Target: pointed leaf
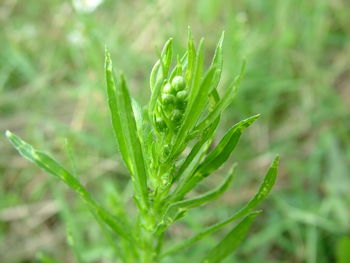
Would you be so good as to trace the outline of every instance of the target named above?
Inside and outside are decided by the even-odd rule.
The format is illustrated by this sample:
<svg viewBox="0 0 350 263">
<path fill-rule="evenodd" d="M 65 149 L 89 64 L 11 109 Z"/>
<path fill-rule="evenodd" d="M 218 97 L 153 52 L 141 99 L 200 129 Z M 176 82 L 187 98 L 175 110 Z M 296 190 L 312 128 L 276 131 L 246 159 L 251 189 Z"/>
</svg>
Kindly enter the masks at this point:
<svg viewBox="0 0 350 263">
<path fill-rule="evenodd" d="M 228 89 L 223 96 L 222 100 L 218 103 L 214 109 L 207 115 L 205 119 L 198 124 L 194 130 L 198 131 L 199 132 L 203 131 L 206 127 L 212 123 L 216 118 L 220 116 L 225 109 L 231 104 L 237 92 L 237 88 L 239 85 L 244 75 L 245 69 L 245 61 L 242 65 L 241 71 L 239 75 L 232 83 Z"/>
<path fill-rule="evenodd" d="M 174 149 L 172 151 L 172 155 L 177 156 L 183 149 L 183 143 L 200 116 L 203 110 L 208 99 L 208 94 L 210 89 L 212 85 L 213 76 L 215 72 L 215 68 L 210 68 L 202 81 L 200 86 L 200 90 L 197 94 L 196 98 L 193 100 L 197 103 L 193 103 L 192 105 L 187 107 L 185 114 L 183 123 L 176 137 L 174 145 Z"/>
<path fill-rule="evenodd" d="M 115 83 L 113 73 L 112 63 L 108 51 L 106 51 L 106 74 L 108 99 L 112 120 L 113 127 L 123 159 L 125 162 L 132 176 L 136 194 L 136 198 L 138 198 L 142 209 L 145 210 L 148 206 L 147 174 L 145 167 L 144 158 L 137 130 L 137 127 L 132 107 L 131 100 L 124 77 L 121 73 L 118 83 Z"/>
<path fill-rule="evenodd" d="M 158 73 L 160 66 L 160 60 L 158 60 L 153 67 L 151 71 L 150 78 L 150 87 L 152 92 L 154 91 L 156 84 L 157 79 L 158 77 Z"/>
<path fill-rule="evenodd" d="M 216 69 L 217 69 L 215 73 L 213 84 L 214 87 L 217 87 L 219 83 L 221 76 L 223 65 L 223 49 L 222 49 L 224 37 L 224 31 L 223 31 L 220 38 L 215 51 L 212 62 L 212 66 L 214 66 L 215 64 Z"/>
<path fill-rule="evenodd" d="M 213 139 L 214 135 L 214 133 L 219 123 L 219 119 L 216 119 L 215 121 L 209 128 L 202 136 L 199 140 L 193 147 L 191 151 L 187 156 L 183 163 L 181 165 L 174 178 L 173 182 L 176 182 L 179 178 L 187 175 L 192 173 L 194 169 L 196 169 L 202 159 L 203 156 L 207 151 Z"/>
<path fill-rule="evenodd" d="M 80 183 L 73 175 L 66 170 L 58 163 L 48 155 L 35 149 L 30 145 L 14 134 L 9 131 L 6 131 L 6 135 L 9 140 L 12 144 L 23 157 L 29 160 L 49 173 L 57 178 L 62 181 L 79 195 L 86 203 L 90 209 L 93 213 L 98 215 L 110 228 L 123 237 L 128 240 L 132 241 L 132 237 L 128 230 L 126 226 L 122 221 L 115 217 L 110 214 L 98 204 L 95 202 L 89 193 Z"/>
<path fill-rule="evenodd" d="M 157 102 L 158 99 L 161 93 L 161 89 L 168 75 L 169 68 L 171 63 L 172 55 L 172 39 L 169 39 L 165 44 L 160 58 L 154 66 L 151 73 L 150 82 L 151 90 L 152 92 L 151 97 L 148 108 L 148 113 L 150 121 L 153 121 L 153 114 L 155 110 Z"/>
<path fill-rule="evenodd" d="M 220 262 L 232 253 L 243 240 L 255 218 L 260 212 L 255 212 L 246 217 L 226 235 L 222 241 L 215 247 L 209 252 L 203 261 L 203 263 L 218 263 Z"/>
<path fill-rule="evenodd" d="M 163 75 L 166 76 L 168 75 L 169 70 L 172 60 L 172 44 L 173 40 L 171 37 L 165 44 L 161 54 L 161 63 L 163 71 Z"/>
<path fill-rule="evenodd" d="M 194 74 L 195 69 L 196 53 L 196 52 L 192 35 L 190 28 L 188 28 L 188 44 L 187 51 L 188 53 L 187 58 L 186 73 L 185 80 L 186 78 L 186 83 L 190 83 L 190 81 L 192 78 Z"/>
<path fill-rule="evenodd" d="M 201 231 L 197 234 L 183 242 L 175 246 L 163 254 L 164 256 L 170 254 L 174 253 L 180 250 L 188 247 L 192 245 L 206 236 L 222 228 L 228 224 L 241 217 L 246 215 L 254 209 L 258 205 L 262 202 L 271 190 L 276 180 L 278 169 L 279 160 L 279 156 L 276 157 L 267 172 L 265 176 L 264 180 L 259 189 L 257 193 L 244 207 L 227 219 L 218 223 L 208 227 Z"/>
<path fill-rule="evenodd" d="M 203 65 L 203 56 L 204 58 L 203 43 L 204 39 L 202 38 L 199 43 L 194 66 L 194 70 L 192 76 L 191 83 L 188 83 L 190 92 L 189 99 L 188 107 L 192 108 L 191 107 L 194 102 L 196 102 L 195 98 L 196 99 L 199 92 L 201 92 L 200 87 L 201 89 L 200 83 L 202 75 Z"/>
<path fill-rule="evenodd" d="M 278 172 L 278 168 L 280 157 L 276 156 L 274 160 L 265 175 L 264 180 L 259 189 L 256 195 L 241 209 L 234 215 L 230 219 L 234 220 L 245 215 L 251 211 L 259 204 L 264 200 L 271 190 L 276 180 Z"/>
<path fill-rule="evenodd" d="M 227 160 L 237 144 L 242 132 L 254 122 L 258 119 L 260 114 L 253 116 L 242 121 L 241 121 L 235 125 L 227 132 L 219 143 L 214 149 L 214 150 L 209 153 L 200 166 L 198 167 L 197 172 L 203 174 L 205 177 L 217 169 Z"/>
<path fill-rule="evenodd" d="M 232 127 L 224 136 L 216 147 L 206 157 L 203 161 L 194 172 L 187 177 L 184 182 L 179 184 L 175 191 L 173 195 L 174 200 L 181 200 L 186 193 L 193 189 L 197 184 L 211 173 L 217 169 L 227 160 L 237 144 L 243 130 L 250 126 L 260 115 L 256 115 L 241 121 Z"/>
</svg>

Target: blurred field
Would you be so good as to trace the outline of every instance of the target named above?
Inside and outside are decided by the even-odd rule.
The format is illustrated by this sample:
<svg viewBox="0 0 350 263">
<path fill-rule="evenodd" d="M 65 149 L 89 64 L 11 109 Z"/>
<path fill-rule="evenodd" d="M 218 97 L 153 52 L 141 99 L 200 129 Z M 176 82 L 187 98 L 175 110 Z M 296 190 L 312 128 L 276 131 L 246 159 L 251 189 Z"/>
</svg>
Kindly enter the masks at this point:
<svg viewBox="0 0 350 263">
<path fill-rule="evenodd" d="M 216 0 L 188 1 L 142 0 L 120 1 L 105 0 L 95 9 L 85 13 L 69 1 L 49 0 L 24 1 L 14 0 L 1 0 L 0 8 L 0 131 L 12 130 L 37 147 L 50 153 L 77 173 L 81 179 L 100 201 L 112 210 L 117 199 L 130 195 L 130 188 L 127 184 L 128 176 L 117 153 L 106 104 L 103 65 L 105 44 L 111 50 L 115 66 L 124 71 L 135 98 L 145 105 L 149 95 L 148 80 L 149 73 L 160 49 L 167 38 L 174 37 L 175 52 L 182 53 L 185 49 L 188 24 L 192 28 L 195 38 L 205 37 L 205 46 L 209 60 L 222 30 L 226 32 L 224 47 L 225 61 L 222 85 L 232 79 L 239 70 L 243 58 L 247 58 L 247 71 L 235 102 L 225 114 L 222 130 L 242 118 L 258 113 L 263 115 L 243 137 L 231 160 L 239 162 L 238 178 L 233 188 L 212 206 L 199 209 L 169 231 L 174 242 L 187 237 L 194 231 L 228 214 L 253 195 L 267 166 L 277 152 L 281 155 L 282 161 L 278 182 L 269 199 L 263 206 L 264 212 L 256 222 L 247 240 L 227 262 L 254 263 L 264 262 L 321 263 L 333 262 L 342 263 L 350 262 L 350 26 L 350 2 L 346 0 L 242 0 L 232 1 Z M 86 262 L 113 262 L 113 255 L 84 205 L 62 185 L 19 156 L 2 135 L 0 141 L 0 263 L 34 263 L 39 252 L 62 262 L 77 262 L 73 255 L 80 251 Z M 199 256 L 213 244 L 214 239 L 210 238 L 173 259 L 163 262 L 197 262 Z M 219 177 L 211 177 L 199 190 L 208 189 L 208 183 L 216 184 Z"/>
</svg>

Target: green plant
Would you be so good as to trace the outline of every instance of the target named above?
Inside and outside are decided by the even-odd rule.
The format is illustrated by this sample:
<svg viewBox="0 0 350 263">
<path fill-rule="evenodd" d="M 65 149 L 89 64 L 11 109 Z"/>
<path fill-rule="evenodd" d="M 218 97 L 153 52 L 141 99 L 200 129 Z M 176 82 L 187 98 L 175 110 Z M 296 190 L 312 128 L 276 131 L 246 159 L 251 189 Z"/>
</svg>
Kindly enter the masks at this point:
<svg viewBox="0 0 350 263">
<path fill-rule="evenodd" d="M 250 126 L 260 115 L 256 115 L 234 124 L 214 148 L 210 150 L 221 115 L 227 106 L 231 104 L 244 72 L 244 63 L 240 74 L 232 83 L 221 98 L 217 89 L 220 80 L 223 63 L 222 45 L 225 34 L 220 37 L 212 62 L 207 71 L 203 74 L 203 38 L 196 49 L 190 32 L 187 52 L 181 58 L 177 57 L 175 66 L 171 71 L 172 57 L 172 40 L 167 41 L 159 58 L 152 70 L 150 77 L 151 98 L 148 107 L 144 110 L 130 96 L 123 74 L 115 78 L 109 52 L 106 51 L 105 69 L 106 75 L 108 102 L 111 114 L 112 123 L 121 156 L 130 173 L 134 189 L 134 200 L 138 211 L 136 218 L 130 219 L 125 209 L 120 211 L 118 215 L 110 212 L 97 202 L 73 174 L 69 172 L 48 155 L 35 149 L 8 130 L 5 134 L 20 154 L 62 181 L 78 194 L 87 205 L 103 229 L 112 246 L 118 246 L 116 250 L 122 262 L 140 262 L 144 263 L 159 262 L 163 258 L 190 246 L 207 236 L 222 228 L 236 219 L 243 218 L 215 247 L 204 256 L 201 262 L 220 262 L 232 252 L 243 239 L 254 219 L 261 211 L 252 211 L 269 193 L 276 179 L 279 157 L 276 157 L 266 174 L 263 183 L 255 196 L 241 209 L 228 218 L 204 229 L 182 243 L 166 249 L 163 248 L 165 230 L 185 215 L 188 210 L 202 205 L 218 197 L 229 187 L 235 173 L 234 164 L 223 183 L 213 190 L 192 198 L 184 198 L 200 182 L 222 166 L 228 159 L 237 144 L 243 130 Z"/>
</svg>

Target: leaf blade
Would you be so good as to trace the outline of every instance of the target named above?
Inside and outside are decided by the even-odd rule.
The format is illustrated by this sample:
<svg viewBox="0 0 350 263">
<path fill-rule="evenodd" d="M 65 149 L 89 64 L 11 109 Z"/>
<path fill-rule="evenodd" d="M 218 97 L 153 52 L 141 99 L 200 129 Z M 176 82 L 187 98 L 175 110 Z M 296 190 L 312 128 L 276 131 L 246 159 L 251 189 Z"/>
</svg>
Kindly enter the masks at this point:
<svg viewBox="0 0 350 263">
<path fill-rule="evenodd" d="M 62 181 L 80 196 L 85 203 L 86 203 L 93 213 L 95 213 L 113 230 L 127 240 L 132 241 L 133 239 L 122 221 L 108 213 L 107 211 L 94 201 L 90 194 L 80 183 L 74 176 L 65 169 L 56 161 L 46 154 L 35 149 L 29 144 L 24 141 L 19 137 L 9 131 L 6 131 L 6 136 L 18 152 L 26 159 L 34 163 L 38 166 L 46 171 L 58 179 Z"/>
<path fill-rule="evenodd" d="M 213 171 L 219 168 L 229 157 L 232 152 L 235 148 L 241 135 L 242 131 L 251 125 L 260 115 L 255 115 L 239 122 L 233 126 L 231 128 L 224 136 L 220 141 L 218 145 L 209 153 L 203 161 L 194 172 L 185 178 L 183 180 L 175 190 L 172 198 L 175 200 L 180 200 L 202 180 L 206 177 Z"/>
<path fill-rule="evenodd" d="M 242 65 L 240 74 L 237 76 L 225 93 L 222 99 L 217 104 L 215 108 L 196 126 L 194 130 L 197 131 L 201 132 L 217 118 L 221 115 L 224 110 L 231 104 L 234 99 L 237 92 L 237 89 L 244 75 L 245 69 L 245 60 Z"/>
<path fill-rule="evenodd" d="M 170 38 L 165 44 L 159 59 L 154 66 L 151 72 L 150 81 L 150 85 L 152 93 L 151 92 L 151 97 L 149 103 L 148 109 L 148 113 L 150 121 L 153 121 L 153 113 L 156 107 L 157 103 L 157 101 L 161 93 L 161 89 L 164 82 L 168 75 L 168 73 L 172 58 L 172 39 Z"/>
<path fill-rule="evenodd" d="M 122 145 L 121 152 L 124 160 L 128 160 L 126 164 L 131 174 L 136 193 L 136 198 L 138 199 L 141 206 L 141 210 L 145 210 L 148 206 L 147 169 L 146 171 L 144 153 L 142 149 L 135 118 L 135 115 L 132 107 L 132 103 L 123 74 L 121 74 L 118 83 L 115 83 L 113 73 L 112 63 L 109 52 L 106 49 L 106 61 L 105 63 L 107 87 L 107 92 L 112 121 L 113 128 L 119 145 Z"/>
<path fill-rule="evenodd" d="M 271 190 L 276 180 L 278 170 L 279 160 L 279 156 L 276 156 L 270 167 L 266 173 L 264 180 L 256 194 L 245 206 L 228 218 L 218 223 L 208 227 L 193 236 L 185 241 L 177 245 L 173 246 L 173 248 L 163 253 L 163 256 L 174 253 L 180 250 L 188 247 L 192 245 L 200 240 L 206 236 L 218 230 L 237 219 L 249 213 L 258 205 L 264 200 Z"/>
<path fill-rule="evenodd" d="M 256 212 L 251 214 L 246 217 L 236 226 L 219 242 L 217 246 L 212 249 L 208 254 L 203 261 L 203 263 L 219 263 L 224 259 L 237 248 L 238 245 L 242 242 L 248 231 L 255 218 L 260 212 Z"/>
</svg>

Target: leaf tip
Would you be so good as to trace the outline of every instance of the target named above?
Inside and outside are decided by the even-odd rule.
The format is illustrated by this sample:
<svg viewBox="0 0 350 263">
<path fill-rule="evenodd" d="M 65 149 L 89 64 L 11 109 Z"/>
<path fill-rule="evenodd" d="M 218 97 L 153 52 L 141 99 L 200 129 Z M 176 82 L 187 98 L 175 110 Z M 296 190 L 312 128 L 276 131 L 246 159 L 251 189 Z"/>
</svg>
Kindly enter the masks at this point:
<svg viewBox="0 0 350 263">
<path fill-rule="evenodd" d="M 250 216 L 253 218 L 254 218 L 260 214 L 264 213 L 263 212 L 263 210 L 259 210 L 251 212 Z"/>
<path fill-rule="evenodd" d="M 223 30 L 220 37 L 219 41 L 219 45 L 222 46 L 224 39 L 225 35 L 225 31 Z"/>
<path fill-rule="evenodd" d="M 279 166 L 280 158 L 279 154 L 278 153 L 275 157 L 274 162 L 273 160 L 272 166 L 277 168 Z"/>
<path fill-rule="evenodd" d="M 109 50 L 108 49 L 106 45 L 105 47 L 105 69 L 109 71 L 112 71 L 112 62 Z"/>
<path fill-rule="evenodd" d="M 232 177 L 236 174 L 238 163 L 234 163 L 230 169 L 229 173 Z"/>
<path fill-rule="evenodd" d="M 261 115 L 262 114 L 257 114 L 253 116 L 254 119 L 258 119 Z"/>
<path fill-rule="evenodd" d="M 5 131 L 5 136 L 9 139 L 11 139 L 9 138 L 13 136 L 13 133 L 8 130 Z"/>
<path fill-rule="evenodd" d="M 254 115 L 245 120 L 245 121 L 248 125 L 249 126 L 250 125 L 258 119 L 261 115 L 262 114 L 258 114 Z"/>
</svg>

